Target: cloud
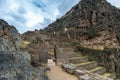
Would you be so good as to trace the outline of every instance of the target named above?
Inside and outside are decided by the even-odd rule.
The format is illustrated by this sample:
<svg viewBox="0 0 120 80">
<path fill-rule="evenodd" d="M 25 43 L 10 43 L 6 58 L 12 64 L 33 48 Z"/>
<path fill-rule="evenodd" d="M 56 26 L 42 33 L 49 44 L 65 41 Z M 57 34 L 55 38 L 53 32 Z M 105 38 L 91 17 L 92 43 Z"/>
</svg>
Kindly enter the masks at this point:
<svg viewBox="0 0 120 80">
<path fill-rule="evenodd" d="M 40 15 L 39 16 L 38 14 L 36 18 L 36 13 L 30 12 L 26 13 L 24 16 L 27 20 L 28 21 L 24 24 L 30 28 L 35 26 L 39 23 L 43 23 L 44 19 L 44 17 Z"/>
<path fill-rule="evenodd" d="M 120 8 L 120 0 L 106 0 L 109 2 L 113 5 L 119 8 Z"/>
<path fill-rule="evenodd" d="M 1 18 L 7 21 L 10 25 L 14 25 L 19 31 L 21 33 L 26 32 L 24 31 L 38 29 L 46 27 L 48 24 L 54 21 L 58 18 L 65 14 L 68 11 L 76 4 L 81 0 L 70 0 L 72 1 L 68 0 L 0 0 L 0 18 Z M 120 4 L 119 0 L 107 0 L 114 5 L 117 5 L 115 6 L 120 7 L 120 5 L 118 4 Z"/>
</svg>

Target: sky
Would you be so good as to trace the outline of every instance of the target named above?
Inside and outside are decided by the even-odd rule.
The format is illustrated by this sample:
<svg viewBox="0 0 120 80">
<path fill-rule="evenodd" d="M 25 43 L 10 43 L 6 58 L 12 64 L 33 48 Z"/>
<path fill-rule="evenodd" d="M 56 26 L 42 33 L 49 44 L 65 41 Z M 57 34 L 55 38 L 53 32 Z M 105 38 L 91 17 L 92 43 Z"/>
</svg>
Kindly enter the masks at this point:
<svg viewBox="0 0 120 80">
<path fill-rule="evenodd" d="M 0 0 L 0 18 L 5 20 L 6 21 L 11 25 L 14 25 L 20 33 L 23 33 L 29 30 L 29 31 L 31 30 L 38 29 L 42 29 L 46 27 L 48 27 L 46 26 L 62 16 L 68 11 L 81 0 Z M 106 0 L 109 2 L 113 5 L 119 8 L 120 8 L 120 0 Z"/>
</svg>

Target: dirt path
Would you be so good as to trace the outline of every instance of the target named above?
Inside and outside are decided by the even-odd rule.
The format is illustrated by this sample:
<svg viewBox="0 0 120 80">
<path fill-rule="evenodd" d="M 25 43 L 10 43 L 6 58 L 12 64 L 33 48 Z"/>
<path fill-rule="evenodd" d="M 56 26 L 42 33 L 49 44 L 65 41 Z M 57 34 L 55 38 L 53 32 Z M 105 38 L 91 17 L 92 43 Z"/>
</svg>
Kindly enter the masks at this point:
<svg viewBox="0 0 120 80">
<path fill-rule="evenodd" d="M 47 74 L 50 79 L 51 80 L 78 80 L 77 77 L 76 77 L 73 75 L 69 74 L 62 70 L 60 66 L 55 66 L 55 63 L 51 61 L 50 60 L 48 66 L 49 66 L 51 70 L 46 72 L 48 73 Z"/>
</svg>

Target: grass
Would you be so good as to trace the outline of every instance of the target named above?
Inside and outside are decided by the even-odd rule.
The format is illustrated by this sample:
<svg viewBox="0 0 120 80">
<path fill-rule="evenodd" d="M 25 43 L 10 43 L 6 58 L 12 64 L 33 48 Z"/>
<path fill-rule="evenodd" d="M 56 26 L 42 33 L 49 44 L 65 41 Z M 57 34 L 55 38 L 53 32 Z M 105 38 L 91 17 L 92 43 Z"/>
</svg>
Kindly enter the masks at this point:
<svg viewBox="0 0 120 80">
<path fill-rule="evenodd" d="M 116 78 L 118 79 L 114 79 L 116 80 L 120 80 L 120 77 Z"/>
<path fill-rule="evenodd" d="M 93 69 L 89 72 L 92 72 L 103 69 L 105 67 L 97 67 Z"/>
<path fill-rule="evenodd" d="M 54 51 L 48 51 L 49 54 L 54 54 Z"/>
<path fill-rule="evenodd" d="M 70 60 L 77 59 L 83 59 L 88 57 L 86 56 L 82 57 L 77 57 L 69 58 Z"/>
<path fill-rule="evenodd" d="M 29 44 L 31 43 L 27 41 L 23 41 L 20 46 L 20 48 L 26 48 L 28 44 Z"/>
<path fill-rule="evenodd" d="M 77 64 L 74 66 L 84 66 L 85 65 L 94 63 L 96 61 L 91 61 L 93 62 L 86 62 Z"/>
<path fill-rule="evenodd" d="M 102 75 L 104 77 L 108 77 L 112 74 L 110 73 L 106 73 Z"/>
</svg>

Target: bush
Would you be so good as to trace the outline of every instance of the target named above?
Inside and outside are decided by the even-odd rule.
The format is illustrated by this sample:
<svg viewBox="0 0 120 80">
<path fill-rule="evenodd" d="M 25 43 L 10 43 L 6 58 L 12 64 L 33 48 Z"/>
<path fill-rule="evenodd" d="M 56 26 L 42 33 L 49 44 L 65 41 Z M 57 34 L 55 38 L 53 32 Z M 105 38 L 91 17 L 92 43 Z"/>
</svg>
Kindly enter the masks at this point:
<svg viewBox="0 0 120 80">
<path fill-rule="evenodd" d="M 98 36 L 98 34 L 97 30 L 96 30 L 92 28 L 90 28 L 89 30 L 88 28 L 87 34 L 88 38 L 93 38 L 97 36 Z"/>
</svg>

